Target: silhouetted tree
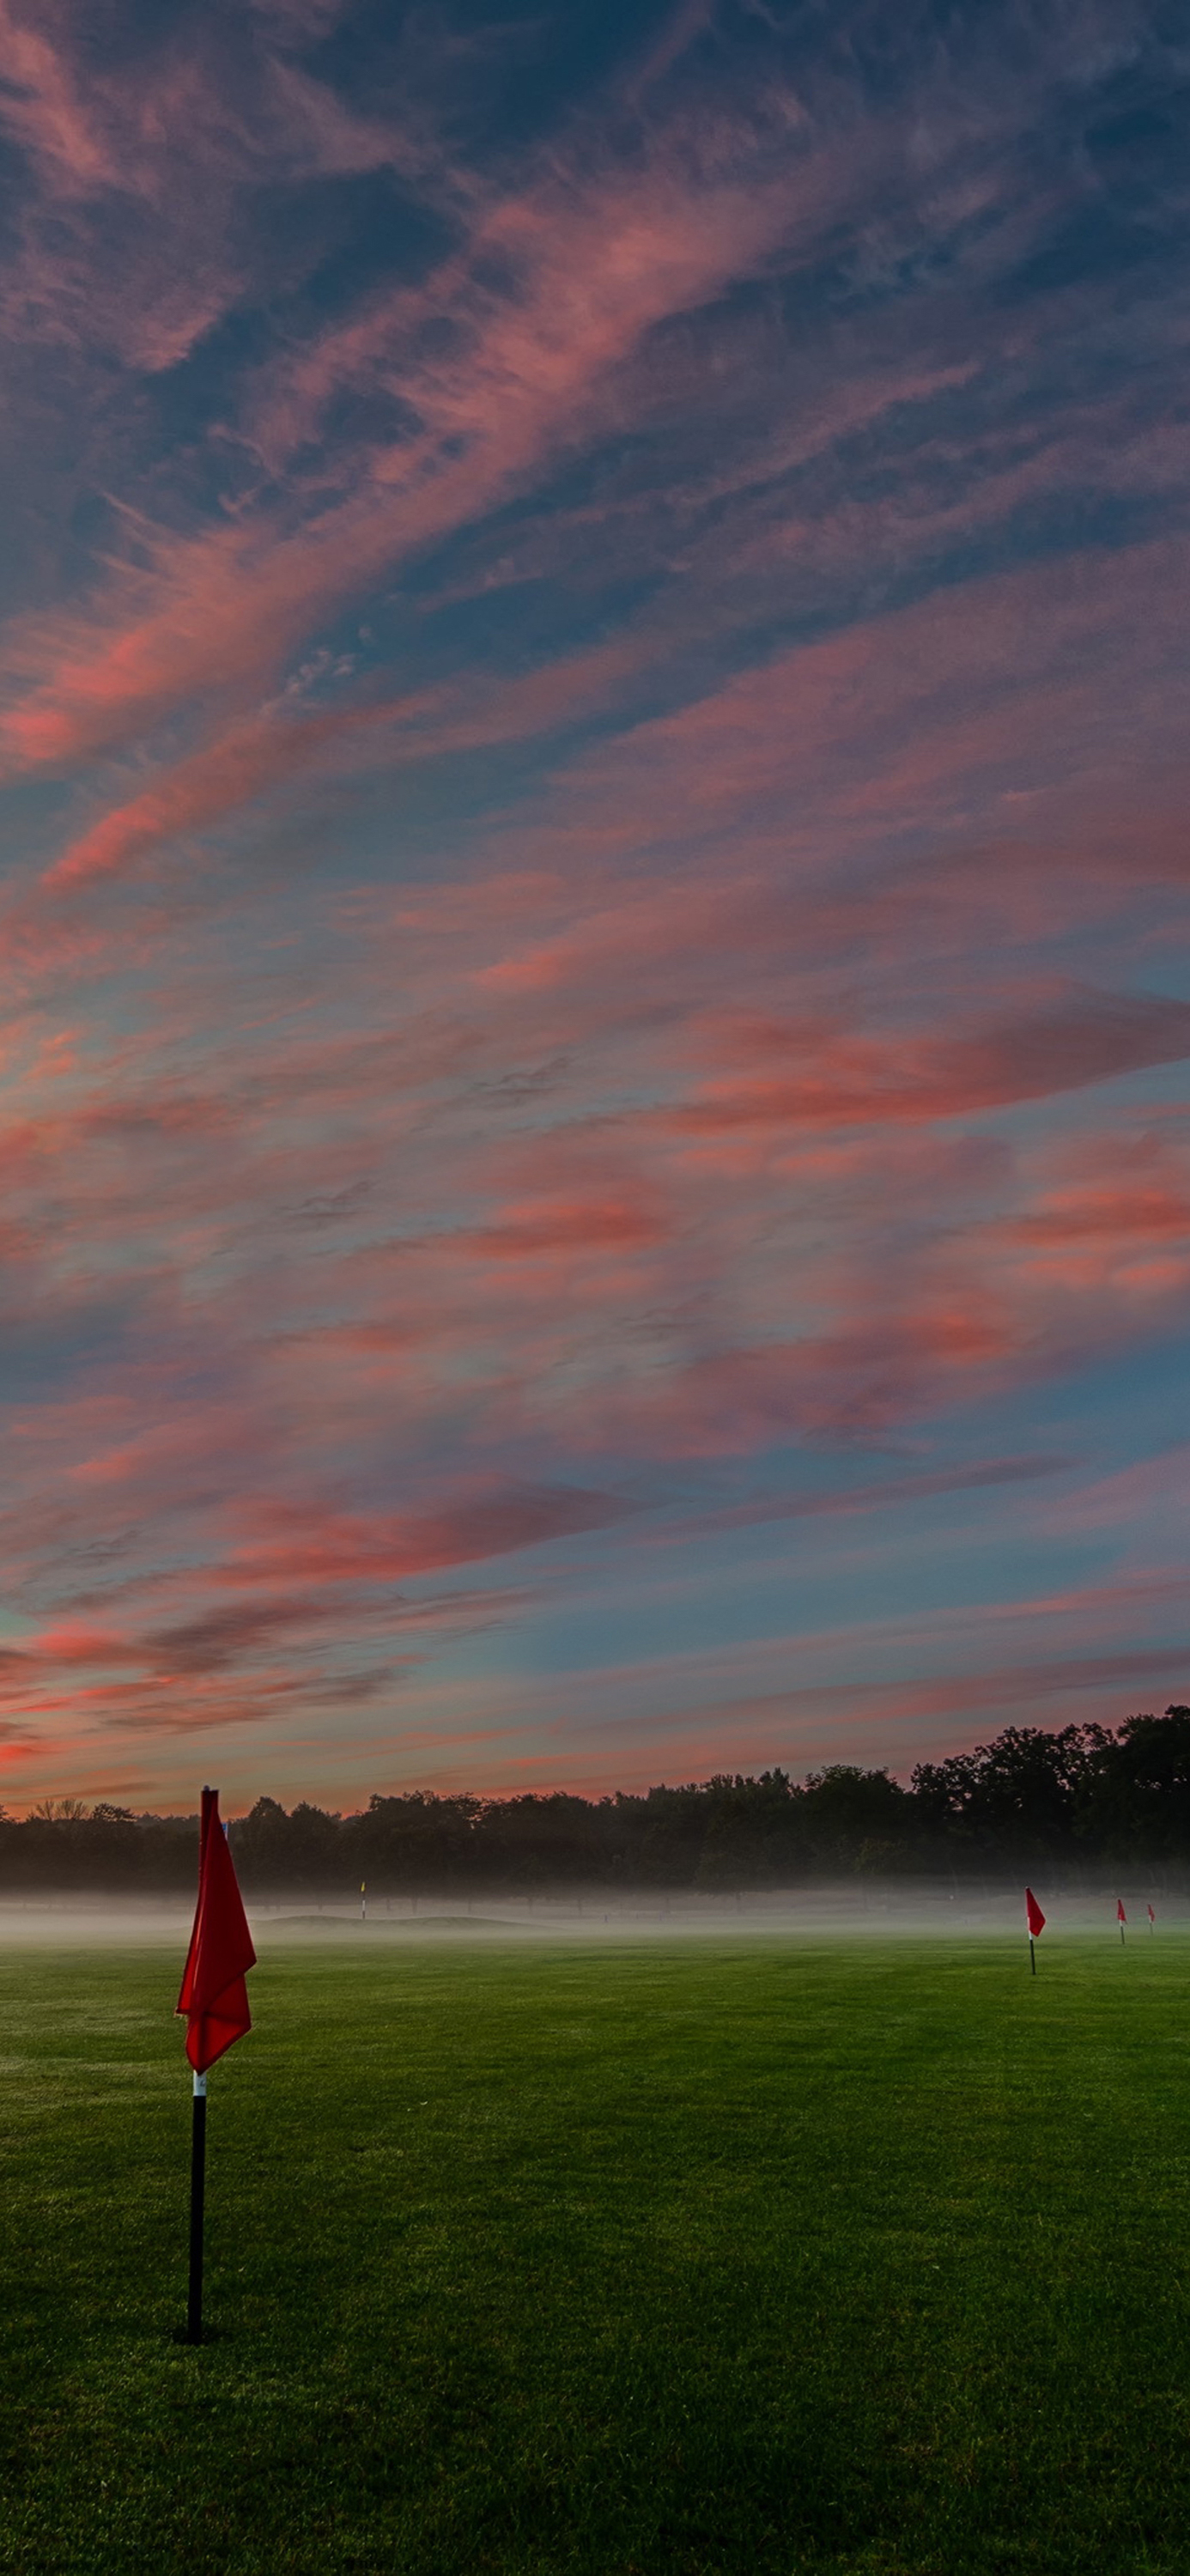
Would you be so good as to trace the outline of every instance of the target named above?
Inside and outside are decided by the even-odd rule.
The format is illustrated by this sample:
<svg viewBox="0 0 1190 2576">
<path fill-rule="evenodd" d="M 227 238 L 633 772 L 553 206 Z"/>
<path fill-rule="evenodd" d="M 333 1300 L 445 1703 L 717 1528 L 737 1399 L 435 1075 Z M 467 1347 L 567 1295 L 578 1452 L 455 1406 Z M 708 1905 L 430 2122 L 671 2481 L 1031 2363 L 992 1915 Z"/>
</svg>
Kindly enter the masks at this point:
<svg viewBox="0 0 1190 2576">
<path fill-rule="evenodd" d="M 1108 1858 L 1169 1861 L 1190 1858 L 1190 1707 L 1174 1703 L 1160 1716 L 1146 1712 L 1128 1717 L 1114 1737 L 1104 1728 L 1094 1730 L 1096 1740 L 1079 1784 L 1076 1821 L 1079 1834 L 1088 1847 Z"/>
<path fill-rule="evenodd" d="M 466 1794 L 442 1797 L 424 1791 L 391 1797 L 372 1795 L 365 1813 L 345 1818 L 341 1830 L 341 1850 L 353 1883 L 365 1879 L 381 1893 L 415 1893 L 464 1885 L 474 1876 L 472 1845 L 475 1823 L 482 1811 L 482 1801 Z"/>
<path fill-rule="evenodd" d="M 1074 1850 L 1077 1800 L 1087 1767 L 1096 1750 L 1099 1730 L 1075 1724 L 1052 1733 L 1032 1728 L 1009 1727 L 991 1743 L 936 1764 L 918 1765 L 911 1778 L 921 1824 L 984 1859 L 995 1859 L 1021 1866 L 1069 1857 Z"/>
<path fill-rule="evenodd" d="M 804 1828 L 817 1865 L 838 1871 L 869 1867 L 872 1847 L 882 1848 L 889 1857 L 888 1865 L 903 1868 L 911 1858 L 916 1820 L 912 1798 L 884 1769 L 868 1769 L 846 1764 L 834 1764 L 807 1776 L 803 1808 Z"/>
</svg>

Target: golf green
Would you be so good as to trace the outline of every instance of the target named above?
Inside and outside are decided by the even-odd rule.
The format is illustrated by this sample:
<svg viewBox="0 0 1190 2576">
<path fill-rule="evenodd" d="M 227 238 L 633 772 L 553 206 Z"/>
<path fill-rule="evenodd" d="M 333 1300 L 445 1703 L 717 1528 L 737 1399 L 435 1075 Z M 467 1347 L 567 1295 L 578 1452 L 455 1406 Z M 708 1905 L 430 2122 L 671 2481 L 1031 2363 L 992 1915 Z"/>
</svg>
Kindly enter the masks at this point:
<svg viewBox="0 0 1190 2576">
<path fill-rule="evenodd" d="M 209 2079 L 207 2343 L 196 2351 L 173 2340 L 184 2313 L 190 2095 L 174 2003 L 179 1958 L 148 1951 L 2 1953 L 4 2457 L 0 2566 L 25 2571 L 228 2571 L 228 2576 L 481 2576 L 744 2576 L 993 2576 L 1183 2574 L 1190 2550 L 1190 1941 L 1044 1943 L 1035 1980 L 1022 1944 L 686 1939 L 564 1947 L 502 1941 L 269 1950 L 250 1982 L 256 2027 Z"/>
</svg>

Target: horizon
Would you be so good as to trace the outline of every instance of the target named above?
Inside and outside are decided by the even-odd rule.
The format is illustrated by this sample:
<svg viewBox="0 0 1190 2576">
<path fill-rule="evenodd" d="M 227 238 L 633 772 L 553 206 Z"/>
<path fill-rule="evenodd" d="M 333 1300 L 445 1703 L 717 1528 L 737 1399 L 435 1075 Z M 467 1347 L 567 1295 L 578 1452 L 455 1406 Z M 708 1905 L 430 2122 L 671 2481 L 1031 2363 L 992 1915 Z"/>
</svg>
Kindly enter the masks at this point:
<svg viewBox="0 0 1190 2576">
<path fill-rule="evenodd" d="M 61 0 L 0 0 L 12 67 L 0 92 L 9 545 L 0 573 L 4 1268 L 0 1803 L 67 1795 L 185 1811 L 212 1772 L 235 1813 L 269 1776 L 339 1810 L 373 1790 L 601 1795 L 667 1779 L 852 1762 L 894 1774 L 1009 1725 L 1109 1724 L 1180 1698 L 1190 1669 L 1190 1045 L 1185 688 L 1190 452 L 1185 410 L 1185 64 L 1155 4 L 759 9 L 718 0 L 374 13 L 351 0 L 155 1 L 83 25 Z"/>
<path fill-rule="evenodd" d="M 544 1800 L 559 1795 L 593 1804 L 618 1797 L 645 1799 L 652 1795 L 702 1791 L 721 1785 L 755 1787 L 776 1776 L 794 1791 L 809 1791 L 831 1770 L 888 1781 L 907 1794 L 914 1794 L 916 1764 L 904 1776 L 887 1764 L 863 1765 L 839 1747 L 827 1763 L 798 1772 L 778 1757 L 764 1769 L 747 1772 L 718 1765 L 698 1777 L 657 1778 L 638 1785 L 622 1781 L 590 1787 L 572 1783 L 535 1786 L 527 1782 L 500 1789 L 489 1789 L 472 1781 L 441 1790 L 410 1781 L 397 1790 L 368 1789 L 365 1799 L 414 1798 L 471 1798 L 483 1806 L 520 1798 Z M 200 1809 L 127 1809 L 105 1791 L 88 1803 L 64 1791 L 27 1802 L 20 1811 L 0 1800 L 0 1821 L 27 1822 L 46 1806 L 79 1805 L 83 1821 L 105 1806 L 135 1822 L 200 1823 Z M 261 1789 L 238 1802 L 226 1799 L 218 1784 L 207 1781 L 203 1788 L 213 1787 L 225 1822 L 243 1822 L 261 1802 L 276 1804 L 288 1815 L 306 1804 L 335 1821 L 350 1822 L 367 1815 L 368 1806 L 328 1810 L 302 1792 L 277 1798 L 274 1790 Z M 939 1761 L 972 1761 L 979 1755 L 1000 1750 L 1000 1740 L 932 1748 Z M 1187 1703 L 1173 1703 L 1160 1712 L 1129 1711 L 1129 1716 L 1180 1718 L 1187 1713 Z M 1062 1730 L 1042 1727 L 1027 1731 L 1052 1740 Z M 1125 1720 L 1105 1732 L 1119 1744 Z"/>
</svg>

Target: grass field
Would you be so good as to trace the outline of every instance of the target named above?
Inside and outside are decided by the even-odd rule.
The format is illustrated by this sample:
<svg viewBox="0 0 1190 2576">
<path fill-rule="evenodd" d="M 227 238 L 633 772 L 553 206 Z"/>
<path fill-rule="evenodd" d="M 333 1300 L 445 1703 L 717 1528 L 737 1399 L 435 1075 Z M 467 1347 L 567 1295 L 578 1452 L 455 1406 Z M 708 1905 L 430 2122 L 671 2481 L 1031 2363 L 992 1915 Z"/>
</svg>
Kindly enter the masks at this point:
<svg viewBox="0 0 1190 2576">
<path fill-rule="evenodd" d="M 172 2010 L 179 1960 L 147 1952 L 1 1954 L 4 2352 L 2 2568 L 24 2571 L 228 2571 L 230 2576 L 481 2576 L 718 2576 L 993 2576 L 1185 2574 L 1190 2556 L 1190 1942 L 1046 1945 L 1032 1982 L 1022 1944 L 823 1946 L 770 1942 L 273 1950 L 251 1980 L 256 2029 L 210 2078 L 207 2347 L 173 2342 L 183 2311 L 190 2087 Z"/>
</svg>

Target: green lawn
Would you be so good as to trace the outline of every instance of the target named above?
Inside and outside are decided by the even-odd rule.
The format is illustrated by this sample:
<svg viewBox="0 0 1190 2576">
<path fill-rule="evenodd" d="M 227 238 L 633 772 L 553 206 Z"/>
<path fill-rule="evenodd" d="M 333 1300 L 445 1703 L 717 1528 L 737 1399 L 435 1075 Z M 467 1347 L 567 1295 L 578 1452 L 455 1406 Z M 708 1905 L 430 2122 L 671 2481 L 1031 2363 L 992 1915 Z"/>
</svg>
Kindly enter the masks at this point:
<svg viewBox="0 0 1190 2576">
<path fill-rule="evenodd" d="M 39 2570 L 454 2576 L 454 2571 L 587 2576 L 814 2576 L 1183 2575 L 1190 2560 L 1190 1941 L 1043 1943 L 1035 1982 L 1022 1943 L 807 1947 L 777 1939 L 615 1946 L 272 1950 L 250 1984 L 257 2027 L 210 2078 L 207 2312 L 219 2338 L 196 2351 L 172 2341 L 183 2306 L 190 2084 L 172 2011 L 180 1961 L 153 1953 L 0 1953 L 4 2407 L 0 2568 Z"/>
</svg>

